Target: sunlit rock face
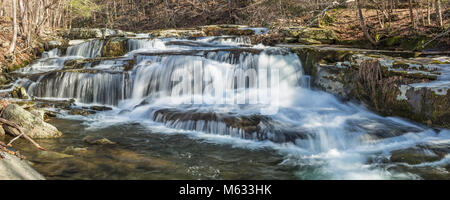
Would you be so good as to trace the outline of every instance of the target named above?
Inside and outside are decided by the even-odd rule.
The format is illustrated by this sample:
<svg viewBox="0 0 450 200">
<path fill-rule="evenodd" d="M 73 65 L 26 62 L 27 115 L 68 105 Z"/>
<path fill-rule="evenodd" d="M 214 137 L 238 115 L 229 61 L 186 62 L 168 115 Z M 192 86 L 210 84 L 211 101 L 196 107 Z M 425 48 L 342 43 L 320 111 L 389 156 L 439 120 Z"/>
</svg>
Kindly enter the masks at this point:
<svg viewBox="0 0 450 200">
<path fill-rule="evenodd" d="M 4 110 L 1 117 L 12 122 L 16 124 L 20 124 L 23 130 L 26 134 L 32 138 L 54 138 L 59 137 L 63 134 L 59 131 L 52 125 L 45 122 L 42 114 L 34 112 L 29 112 L 25 110 L 19 106 L 15 104 L 9 104 Z M 17 136 L 21 134 L 16 129 L 9 126 L 3 125 L 4 130 L 11 135 Z"/>
<path fill-rule="evenodd" d="M 304 59 L 305 73 L 311 75 L 313 86 L 347 99 L 355 99 L 363 102 L 373 110 L 383 114 L 402 117 L 430 125 L 450 128 L 450 115 L 449 104 L 450 96 L 448 92 L 450 86 L 450 58 L 441 56 L 433 56 L 410 58 L 401 58 L 411 56 L 408 52 L 403 53 L 373 50 L 368 52 L 364 50 L 334 47 L 321 47 L 291 46 Z M 374 75 L 375 71 L 365 70 L 364 68 L 369 62 L 374 64 L 367 69 L 379 69 L 379 78 L 369 83 L 364 80 Z M 382 54 L 390 54 L 390 56 Z"/>
</svg>

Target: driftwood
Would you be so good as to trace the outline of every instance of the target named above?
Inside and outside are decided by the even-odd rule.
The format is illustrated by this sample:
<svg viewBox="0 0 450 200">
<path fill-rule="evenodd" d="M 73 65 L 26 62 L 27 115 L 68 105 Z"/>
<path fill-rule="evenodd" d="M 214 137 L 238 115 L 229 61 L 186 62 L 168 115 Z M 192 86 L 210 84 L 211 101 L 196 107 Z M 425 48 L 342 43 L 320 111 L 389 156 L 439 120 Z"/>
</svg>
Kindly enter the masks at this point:
<svg viewBox="0 0 450 200">
<path fill-rule="evenodd" d="M 0 142 L 0 152 L 3 152 L 4 152 L 17 157 L 21 159 L 26 159 L 25 156 L 21 155 L 19 151 L 12 151 L 8 149 L 6 144 L 1 141 Z M 2 159 L 5 157 L 0 153 L 0 159 Z"/>
<path fill-rule="evenodd" d="M 14 128 L 18 130 L 19 132 L 20 133 L 5 146 L 10 147 L 11 147 L 12 142 L 13 142 L 18 139 L 18 138 L 23 137 L 27 140 L 31 142 L 34 146 L 41 150 L 46 151 L 46 149 L 41 146 L 31 138 L 23 132 L 22 128 L 17 125 L 14 123 L 2 118 L 0 118 L 0 123 L 2 123 L 6 125 Z"/>
</svg>

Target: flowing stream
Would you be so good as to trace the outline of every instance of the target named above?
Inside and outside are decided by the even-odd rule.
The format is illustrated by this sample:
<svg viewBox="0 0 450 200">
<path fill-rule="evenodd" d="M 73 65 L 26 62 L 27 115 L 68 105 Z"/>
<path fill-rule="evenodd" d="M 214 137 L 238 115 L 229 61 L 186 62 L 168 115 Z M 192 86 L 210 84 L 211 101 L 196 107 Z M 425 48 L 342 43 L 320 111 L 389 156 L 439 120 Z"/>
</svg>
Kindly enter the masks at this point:
<svg viewBox="0 0 450 200">
<path fill-rule="evenodd" d="M 203 37 L 191 40 L 169 38 L 165 39 L 136 38 L 127 40 L 128 54 L 118 58 L 99 58 L 105 42 L 101 40 L 93 40 L 70 47 L 63 54 L 57 49 L 44 53 L 44 57 L 17 72 L 23 77 L 14 84 L 26 87 L 30 96 L 48 100 L 76 100 L 71 109 L 79 109 L 91 106 L 106 106 L 111 108 L 94 114 L 83 116 L 70 114 L 70 110 L 55 108 L 45 108 L 60 113 L 51 122 L 65 134 L 61 139 L 39 141 L 54 151 L 68 153 L 72 147 L 88 147 L 85 153 L 72 153 L 71 157 L 50 161 L 39 154 L 29 151 L 29 156 L 35 168 L 48 178 L 52 179 L 450 179 L 450 131 L 434 129 L 396 118 L 379 116 L 358 105 L 341 101 L 330 94 L 309 88 L 309 76 L 304 75 L 300 57 L 286 49 L 259 45 L 251 46 L 247 37 Z M 117 143 L 113 145 L 97 146 L 83 143 L 82 138 L 88 135 L 105 137 Z M 82 65 L 68 70 L 67 62 L 84 61 Z"/>
</svg>

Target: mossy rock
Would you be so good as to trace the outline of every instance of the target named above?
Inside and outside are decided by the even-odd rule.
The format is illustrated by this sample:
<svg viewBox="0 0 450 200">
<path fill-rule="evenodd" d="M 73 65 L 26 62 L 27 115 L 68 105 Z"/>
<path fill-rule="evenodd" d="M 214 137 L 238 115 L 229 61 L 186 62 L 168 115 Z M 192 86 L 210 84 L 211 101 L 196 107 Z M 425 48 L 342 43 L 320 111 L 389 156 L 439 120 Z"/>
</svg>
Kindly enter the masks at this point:
<svg viewBox="0 0 450 200">
<path fill-rule="evenodd" d="M 410 38 L 406 38 L 403 36 L 398 35 L 396 36 L 390 37 L 380 40 L 379 45 L 380 48 L 394 49 L 415 50 L 421 50 L 425 48 L 425 47 L 421 46 L 423 45 L 430 39 L 426 36 L 420 35 Z"/>
<path fill-rule="evenodd" d="M 333 30 L 325 28 L 305 28 L 299 27 L 301 28 L 284 28 L 280 31 L 283 36 L 285 37 L 294 38 L 298 38 L 300 43 L 307 44 L 317 44 L 319 43 L 332 44 L 336 43 L 337 39 L 337 37 L 334 32 Z"/>
<path fill-rule="evenodd" d="M 310 38 L 299 38 L 298 41 L 300 44 L 312 45 L 317 44 L 322 44 L 321 42 Z"/>
<path fill-rule="evenodd" d="M 254 31 L 253 30 L 245 29 L 240 29 L 239 26 L 227 26 L 223 25 L 221 26 L 205 26 L 201 27 L 201 29 L 205 34 L 207 36 L 213 36 L 228 35 L 243 36 L 247 36 L 254 35 Z"/>
<path fill-rule="evenodd" d="M 15 88 L 11 91 L 11 97 L 19 99 L 27 99 L 29 98 L 29 94 L 28 96 L 26 89 L 23 87 L 19 86 Z"/>
<path fill-rule="evenodd" d="M 7 73 L 12 72 L 27 66 L 28 65 L 33 61 L 31 60 L 28 60 L 24 61 L 18 64 L 12 65 L 9 66 L 6 70 Z"/>
<path fill-rule="evenodd" d="M 411 148 L 410 149 L 398 150 L 392 152 L 391 154 L 390 161 L 393 162 L 408 163 L 406 164 L 414 165 L 427 162 L 432 162 L 437 161 L 441 159 L 439 156 L 433 155 L 428 155 L 424 150 Z"/>
<path fill-rule="evenodd" d="M 330 15 L 331 14 L 325 13 L 323 17 L 321 18 L 319 23 L 319 27 L 328 26 L 332 25 L 334 22 L 338 21 L 335 17 Z"/>
<path fill-rule="evenodd" d="M 123 37 L 118 37 L 120 38 L 112 38 L 106 41 L 105 45 L 103 47 L 101 54 L 102 57 L 117 57 L 122 56 L 126 54 L 128 49 L 127 44 L 128 39 Z"/>
</svg>

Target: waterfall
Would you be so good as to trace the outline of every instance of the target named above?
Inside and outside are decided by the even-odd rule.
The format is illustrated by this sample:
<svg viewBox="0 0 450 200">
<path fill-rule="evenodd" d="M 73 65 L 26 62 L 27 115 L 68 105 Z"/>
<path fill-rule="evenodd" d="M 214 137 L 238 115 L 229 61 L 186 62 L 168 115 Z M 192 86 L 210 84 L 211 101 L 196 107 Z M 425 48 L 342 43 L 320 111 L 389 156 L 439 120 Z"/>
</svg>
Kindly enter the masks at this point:
<svg viewBox="0 0 450 200">
<path fill-rule="evenodd" d="M 251 45 L 251 41 L 250 37 L 246 36 L 223 36 L 221 37 L 205 37 L 197 39 L 199 41 L 201 41 L 215 44 L 230 45 Z"/>
<path fill-rule="evenodd" d="M 164 42 L 159 39 L 129 39 L 128 42 L 128 50 L 131 51 L 141 49 L 164 49 L 165 47 L 165 46 Z"/>
<path fill-rule="evenodd" d="M 113 106 L 125 111 L 122 115 L 158 122 L 175 129 L 190 130 L 255 140 L 268 140 L 279 143 L 291 142 L 313 151 L 324 151 L 332 149 L 346 149 L 352 146 L 365 144 L 379 138 L 394 137 L 407 133 L 421 130 L 407 125 L 402 125 L 369 113 L 354 106 L 343 104 L 331 95 L 310 90 L 311 77 L 304 75 L 302 65 L 297 55 L 281 48 L 256 48 L 217 45 L 217 41 L 227 41 L 228 37 L 209 37 L 197 40 L 128 39 L 129 54 L 120 59 L 95 61 L 85 64 L 83 69 L 53 72 L 42 75 L 36 80 L 22 84 L 32 96 L 50 98 L 74 98 L 77 102 L 85 104 L 99 104 Z M 66 55 L 92 57 L 98 56 L 104 40 L 93 40 L 69 48 Z M 58 58 L 53 50 L 49 57 L 30 66 L 35 68 L 41 62 L 59 62 L 56 64 L 46 64 L 61 70 L 62 63 L 71 56 Z M 384 130 L 393 134 L 382 134 Z M 231 38 L 235 41 L 241 39 Z M 170 48 L 165 45 L 170 43 Z"/>
<path fill-rule="evenodd" d="M 283 153 L 289 152 L 282 164 L 291 163 L 297 166 L 300 161 L 305 160 L 322 168 L 340 178 L 352 178 L 367 174 L 377 178 L 390 177 L 366 167 L 369 154 L 410 148 L 427 142 L 449 137 L 449 132 L 445 131 L 440 135 L 433 130 L 400 119 L 378 116 L 355 104 L 342 102 L 330 94 L 311 89 L 311 77 L 304 74 L 302 65 L 297 55 L 285 49 L 271 47 L 249 46 L 249 37 L 237 37 L 221 36 L 188 40 L 184 39 L 162 39 L 134 38 L 127 41 L 129 51 L 124 57 L 112 59 L 86 59 L 100 56 L 104 40 L 93 40 L 68 48 L 65 56 L 56 50 L 45 52 L 45 56 L 19 71 L 30 76 L 14 83 L 26 88 L 31 96 L 49 98 L 74 98 L 77 104 L 90 104 L 112 106 L 114 110 L 101 112 L 88 118 L 96 126 L 111 126 L 123 121 L 141 122 L 152 130 L 164 126 L 163 132 L 193 132 L 198 135 L 215 135 L 221 140 L 228 138 L 250 140 L 259 144 L 270 145 Z M 64 62 L 72 59 L 82 59 L 83 66 L 74 69 L 64 69 Z"/>
<path fill-rule="evenodd" d="M 73 46 L 68 47 L 67 50 L 66 55 L 69 56 L 79 56 L 88 58 L 92 58 L 101 56 L 101 51 L 103 47 L 104 43 L 104 40 L 89 40 L 91 41 L 84 42 L 80 44 Z"/>
<path fill-rule="evenodd" d="M 40 97 L 67 98 L 74 98 L 83 103 L 87 103 L 111 105 L 117 105 L 119 101 L 124 99 L 126 97 L 129 90 L 129 79 L 127 73 L 89 73 L 67 72 L 54 72 L 41 78 L 38 84 L 29 89 L 30 94 Z"/>
</svg>

